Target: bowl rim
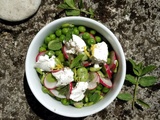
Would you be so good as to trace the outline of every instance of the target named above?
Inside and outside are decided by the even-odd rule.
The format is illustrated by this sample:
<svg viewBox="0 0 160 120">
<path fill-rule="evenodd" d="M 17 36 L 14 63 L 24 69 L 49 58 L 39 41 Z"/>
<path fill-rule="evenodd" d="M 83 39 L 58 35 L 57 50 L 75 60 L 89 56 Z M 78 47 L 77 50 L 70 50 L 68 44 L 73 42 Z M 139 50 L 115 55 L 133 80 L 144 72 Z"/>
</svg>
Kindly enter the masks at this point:
<svg viewBox="0 0 160 120">
<path fill-rule="evenodd" d="M 35 97 L 44 107 L 57 114 L 67 117 L 84 117 L 89 115 L 94 114 L 102 110 L 108 106 L 117 96 L 122 88 L 122 87 L 124 83 L 126 72 L 126 67 L 125 56 L 122 47 L 120 43 L 116 37 L 106 26 L 99 22 L 89 18 L 78 16 L 73 16 L 69 17 L 63 17 L 55 20 L 44 26 L 35 36 L 31 42 L 28 49 L 25 62 L 25 71 L 28 84 L 32 92 Z M 31 85 L 31 81 L 29 79 L 31 78 L 29 74 L 29 71 L 28 64 L 30 64 L 29 59 L 29 54 L 31 51 L 31 46 L 36 43 L 37 36 L 41 34 L 47 27 L 52 26 L 53 28 L 52 24 L 55 24 L 57 22 L 63 22 L 68 20 L 76 20 L 92 22 L 94 24 L 95 24 L 101 28 L 102 28 L 110 34 L 113 38 L 118 46 L 120 51 L 119 52 L 121 55 L 122 62 L 121 64 L 123 65 L 122 70 L 121 77 L 121 81 L 118 86 L 119 86 L 116 90 L 116 91 L 109 100 L 104 106 L 101 106 L 101 108 L 92 110 L 92 112 L 90 111 L 79 115 L 79 114 L 70 114 L 63 112 L 59 112 L 61 111 L 54 110 L 50 107 L 45 105 L 44 102 L 38 97 L 38 93 L 34 90 L 33 85 Z"/>
</svg>

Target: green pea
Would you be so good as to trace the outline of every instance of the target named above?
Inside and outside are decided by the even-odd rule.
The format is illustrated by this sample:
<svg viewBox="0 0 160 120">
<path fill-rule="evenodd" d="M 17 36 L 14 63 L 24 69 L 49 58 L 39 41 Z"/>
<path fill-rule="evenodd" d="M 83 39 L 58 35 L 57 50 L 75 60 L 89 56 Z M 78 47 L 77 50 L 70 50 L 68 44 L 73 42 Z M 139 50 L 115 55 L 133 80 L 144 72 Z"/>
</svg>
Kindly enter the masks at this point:
<svg viewBox="0 0 160 120">
<path fill-rule="evenodd" d="M 46 54 L 50 57 L 51 57 L 55 54 L 54 51 L 50 50 L 49 51 L 48 50 Z"/>
<path fill-rule="evenodd" d="M 63 99 L 61 99 L 61 103 L 64 105 L 69 105 L 69 101 L 65 98 Z"/>
<path fill-rule="evenodd" d="M 90 33 L 93 35 L 97 34 L 96 33 L 96 31 L 94 30 L 90 30 Z"/>
<path fill-rule="evenodd" d="M 42 47 L 47 48 L 47 45 L 43 43 L 41 46 Z"/>
<path fill-rule="evenodd" d="M 65 36 L 69 31 L 69 28 L 63 28 L 62 31 L 62 32 Z"/>
<path fill-rule="evenodd" d="M 46 51 L 46 48 L 44 47 L 40 47 L 39 50 L 39 52 Z"/>
<path fill-rule="evenodd" d="M 90 34 L 88 32 L 84 32 L 86 33 L 83 33 L 82 37 L 85 41 L 86 40 L 90 38 Z"/>
<path fill-rule="evenodd" d="M 73 29 L 73 34 L 78 35 L 79 35 L 79 30 L 76 28 Z"/>
<path fill-rule="evenodd" d="M 46 45 L 47 44 L 51 41 L 51 40 L 52 39 L 48 36 L 49 37 L 46 37 L 44 41 Z"/>
<path fill-rule="evenodd" d="M 97 36 L 95 36 L 95 40 L 98 42 L 101 42 L 101 37 Z"/>
<path fill-rule="evenodd" d="M 59 28 L 58 30 L 56 30 L 55 34 L 57 35 L 55 36 L 59 36 L 57 37 L 61 36 L 62 32 L 61 28 L 60 30 Z"/>
<path fill-rule="evenodd" d="M 62 54 L 62 51 L 61 50 L 57 50 L 55 53 L 56 57 L 57 56 L 60 54 Z"/>
<path fill-rule="evenodd" d="M 80 32 L 85 32 L 86 30 L 87 29 L 83 26 L 79 26 L 78 29 Z"/>
<path fill-rule="evenodd" d="M 90 45 L 97 43 L 96 42 L 94 38 L 91 38 L 87 40 L 87 44 Z"/>
<path fill-rule="evenodd" d="M 77 75 L 80 81 L 87 81 L 89 77 L 88 70 L 84 67 L 82 67 L 77 70 Z"/>
<path fill-rule="evenodd" d="M 53 41 L 56 37 L 56 35 L 54 34 L 50 34 L 49 36 Z"/>
<path fill-rule="evenodd" d="M 65 40 L 65 35 L 62 34 L 59 39 L 61 41 Z"/>
<path fill-rule="evenodd" d="M 99 84 L 97 84 L 99 85 L 95 88 L 100 91 L 103 89 L 103 85 Z"/>
<path fill-rule="evenodd" d="M 110 90 L 106 87 L 103 87 L 102 92 L 104 93 L 106 93 Z"/>
</svg>

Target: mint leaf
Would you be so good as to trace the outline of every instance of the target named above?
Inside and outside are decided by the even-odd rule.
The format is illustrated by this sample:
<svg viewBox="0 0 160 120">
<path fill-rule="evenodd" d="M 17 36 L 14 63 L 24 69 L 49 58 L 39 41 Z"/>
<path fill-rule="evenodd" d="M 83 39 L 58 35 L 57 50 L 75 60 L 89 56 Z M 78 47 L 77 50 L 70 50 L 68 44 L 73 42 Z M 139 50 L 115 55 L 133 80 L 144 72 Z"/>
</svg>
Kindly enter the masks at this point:
<svg viewBox="0 0 160 120">
<path fill-rule="evenodd" d="M 119 99 L 124 101 L 128 101 L 133 99 L 132 95 L 129 93 L 121 93 L 117 96 L 118 98 Z"/>
<path fill-rule="evenodd" d="M 153 65 L 148 65 L 150 66 L 147 66 L 143 68 L 141 76 L 142 76 L 152 71 L 157 67 Z"/>
<path fill-rule="evenodd" d="M 89 96 L 89 99 L 90 101 L 95 103 L 99 101 L 101 97 L 101 95 L 97 92 L 93 93 L 93 94 Z"/>
<path fill-rule="evenodd" d="M 65 9 L 70 9 L 72 8 L 65 3 L 61 3 L 63 4 L 59 4 L 58 7 L 58 8 Z"/>
<path fill-rule="evenodd" d="M 65 3 L 69 6 L 74 9 L 76 8 L 75 5 L 74 1 L 72 0 L 65 0 Z"/>
<path fill-rule="evenodd" d="M 78 4 L 80 9 L 84 8 L 83 1 L 81 0 L 80 1 Z"/>
<path fill-rule="evenodd" d="M 139 81 L 139 83 L 142 87 L 146 87 L 151 86 L 156 83 L 157 80 L 156 77 L 152 76 L 143 76 L 145 77 L 141 77 Z"/>
<path fill-rule="evenodd" d="M 94 12 L 92 8 L 89 8 L 90 17 L 93 18 L 94 18 Z"/>
<path fill-rule="evenodd" d="M 143 107 L 148 108 L 150 108 L 150 106 L 145 102 L 142 100 L 138 99 L 137 98 L 136 103 L 142 107 L 143 109 Z"/>
<path fill-rule="evenodd" d="M 71 16 L 79 16 L 80 14 L 80 10 L 66 10 L 65 13 L 66 11 L 66 15 Z"/>
<path fill-rule="evenodd" d="M 136 80 L 135 77 L 129 74 L 127 74 L 125 78 L 126 80 L 135 85 L 136 84 Z"/>
<path fill-rule="evenodd" d="M 72 68 L 78 65 L 79 61 L 83 58 L 84 55 L 82 54 L 78 54 L 80 55 L 77 55 L 75 59 L 74 58 L 70 65 L 70 68 Z"/>
</svg>

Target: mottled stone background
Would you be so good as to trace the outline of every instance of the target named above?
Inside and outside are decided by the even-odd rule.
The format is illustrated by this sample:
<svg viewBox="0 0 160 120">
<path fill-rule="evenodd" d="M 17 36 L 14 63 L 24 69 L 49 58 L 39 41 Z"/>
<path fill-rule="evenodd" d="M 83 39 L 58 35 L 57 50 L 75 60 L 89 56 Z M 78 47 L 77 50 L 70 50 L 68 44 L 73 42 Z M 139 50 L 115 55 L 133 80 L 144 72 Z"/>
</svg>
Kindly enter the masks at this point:
<svg viewBox="0 0 160 120">
<path fill-rule="evenodd" d="M 126 59 L 132 58 L 138 62 L 142 60 L 145 65 L 153 64 L 157 66 L 157 69 L 150 74 L 158 77 L 158 83 L 152 87 L 146 88 L 139 88 L 138 97 L 142 99 L 149 104 L 150 104 L 151 108 L 142 110 L 138 109 L 132 110 L 131 107 L 131 103 L 127 103 L 120 101 L 116 99 L 105 109 L 98 113 L 84 118 L 76 118 L 76 120 L 144 120 L 160 120 L 160 59 L 160 0 L 91 0 L 85 0 L 85 6 L 92 6 L 95 10 L 96 16 L 96 20 L 100 21 L 109 28 L 117 37 L 122 45 L 125 53 Z M 72 118 L 68 118 L 57 115 L 49 111 L 40 104 L 35 98 L 31 92 L 28 86 L 25 75 L 25 69 L 24 69 L 26 53 L 30 43 L 37 32 L 44 26 L 55 19 L 64 16 L 63 11 L 61 15 L 59 10 L 57 9 L 57 5 L 63 0 L 43 0 L 39 9 L 35 15 L 24 21 L 15 23 L 5 22 L 7 21 L 0 20 L 0 119 L 7 120 L 38 120 L 42 119 L 49 120 L 69 120 Z M 127 91 L 132 93 L 133 89 L 133 86 L 124 85 L 122 91 Z"/>
</svg>

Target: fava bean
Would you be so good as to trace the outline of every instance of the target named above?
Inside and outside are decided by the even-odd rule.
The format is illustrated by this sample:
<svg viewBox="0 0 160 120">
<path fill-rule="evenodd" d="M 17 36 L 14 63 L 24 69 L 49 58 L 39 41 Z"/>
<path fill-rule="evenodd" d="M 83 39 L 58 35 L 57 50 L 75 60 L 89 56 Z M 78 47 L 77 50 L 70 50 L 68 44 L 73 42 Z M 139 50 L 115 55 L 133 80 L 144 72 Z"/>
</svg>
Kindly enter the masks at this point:
<svg viewBox="0 0 160 120">
<path fill-rule="evenodd" d="M 84 82 L 88 80 L 89 76 L 88 71 L 85 67 L 80 67 L 82 68 L 78 68 L 77 73 L 77 75 L 80 81 L 84 81 Z"/>
</svg>

